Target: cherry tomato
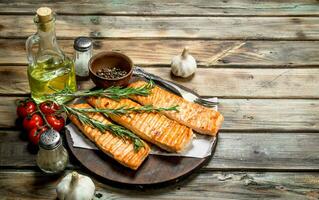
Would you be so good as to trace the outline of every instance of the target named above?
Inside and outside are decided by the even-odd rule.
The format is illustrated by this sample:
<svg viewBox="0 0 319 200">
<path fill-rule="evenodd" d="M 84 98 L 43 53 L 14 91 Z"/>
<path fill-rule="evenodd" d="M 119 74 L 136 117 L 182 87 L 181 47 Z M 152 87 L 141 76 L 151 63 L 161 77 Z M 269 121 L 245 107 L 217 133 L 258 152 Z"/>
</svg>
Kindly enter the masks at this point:
<svg viewBox="0 0 319 200">
<path fill-rule="evenodd" d="M 29 140 L 32 144 L 37 145 L 39 143 L 40 137 L 42 134 L 43 133 L 47 130 L 49 129 L 46 127 L 37 127 L 32 129 L 29 132 L 28 136 Z"/>
<path fill-rule="evenodd" d="M 57 131 L 60 131 L 65 125 L 65 121 L 63 117 L 58 115 L 47 115 L 46 118 L 47 121 L 51 127 Z"/>
<path fill-rule="evenodd" d="M 39 127 L 43 125 L 43 120 L 41 116 L 38 114 L 36 113 L 30 116 L 29 114 L 28 116 L 24 118 L 23 123 L 23 127 L 24 129 L 29 131 L 30 130 L 34 128 L 35 128 Z"/>
<path fill-rule="evenodd" d="M 51 101 L 44 101 L 46 102 L 42 102 L 39 107 L 40 107 L 40 109 L 42 112 L 43 113 L 47 115 L 48 114 L 52 114 L 56 112 L 56 111 L 60 109 L 60 106 L 55 103 Z"/>
<path fill-rule="evenodd" d="M 32 100 L 28 98 L 29 99 L 22 100 L 24 101 L 19 101 L 18 104 L 17 109 L 17 113 L 18 117 L 23 118 L 25 118 L 27 115 L 32 113 L 36 111 L 36 105 Z"/>
</svg>

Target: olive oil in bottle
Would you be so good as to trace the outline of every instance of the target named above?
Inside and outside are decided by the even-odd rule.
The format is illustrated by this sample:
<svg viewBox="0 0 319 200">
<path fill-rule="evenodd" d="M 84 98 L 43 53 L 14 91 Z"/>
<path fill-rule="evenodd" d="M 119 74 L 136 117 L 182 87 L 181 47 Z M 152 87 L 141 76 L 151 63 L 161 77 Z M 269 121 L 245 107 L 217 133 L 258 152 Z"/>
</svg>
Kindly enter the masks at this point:
<svg viewBox="0 0 319 200">
<path fill-rule="evenodd" d="M 46 95 L 59 91 L 67 87 L 72 91 L 76 91 L 76 84 L 74 62 L 61 51 L 56 41 L 55 28 L 55 19 L 51 9 L 50 8 L 42 7 L 37 10 L 37 14 L 34 20 L 38 28 L 37 33 L 29 37 L 26 43 L 26 46 L 29 64 L 28 71 L 28 77 L 32 97 L 35 101 L 40 102 L 47 100 Z M 62 97 L 56 100 L 60 103 L 67 102 L 70 98 Z M 32 47 L 34 44 L 38 44 L 38 51 L 33 54 Z"/>
<path fill-rule="evenodd" d="M 74 66 L 73 61 L 69 60 L 66 60 L 61 63 L 56 64 L 52 64 L 52 58 L 49 59 L 42 62 L 38 62 L 34 67 L 30 66 L 28 71 L 29 83 L 31 90 L 32 97 L 39 102 L 46 100 L 44 95 L 49 94 L 55 92 L 54 90 L 63 90 L 66 86 L 75 92 L 76 88 Z M 57 100 L 61 103 L 69 99 L 61 98 Z"/>
</svg>

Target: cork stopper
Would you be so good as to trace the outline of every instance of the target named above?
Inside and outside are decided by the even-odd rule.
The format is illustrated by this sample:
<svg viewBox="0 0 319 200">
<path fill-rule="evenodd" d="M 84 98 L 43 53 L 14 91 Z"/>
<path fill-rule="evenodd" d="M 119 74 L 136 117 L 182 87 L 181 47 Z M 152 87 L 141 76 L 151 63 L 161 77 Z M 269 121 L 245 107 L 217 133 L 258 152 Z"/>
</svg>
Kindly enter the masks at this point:
<svg viewBox="0 0 319 200">
<path fill-rule="evenodd" d="M 36 14 L 37 12 L 38 21 L 41 23 L 45 23 L 51 21 L 53 17 L 53 13 L 51 9 L 47 7 L 41 7 L 37 9 Z"/>
</svg>

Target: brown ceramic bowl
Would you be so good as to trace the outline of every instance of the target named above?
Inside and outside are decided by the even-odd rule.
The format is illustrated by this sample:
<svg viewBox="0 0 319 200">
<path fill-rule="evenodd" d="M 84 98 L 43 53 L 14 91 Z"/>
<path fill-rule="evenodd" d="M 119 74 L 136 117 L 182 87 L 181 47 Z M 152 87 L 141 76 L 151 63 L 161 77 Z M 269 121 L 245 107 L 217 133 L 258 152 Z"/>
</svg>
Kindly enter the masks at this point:
<svg viewBox="0 0 319 200">
<path fill-rule="evenodd" d="M 91 79 L 95 84 L 97 87 L 102 88 L 107 88 L 113 86 L 127 86 L 132 76 L 133 67 L 133 63 L 131 59 L 127 56 L 121 53 L 115 52 L 102 52 L 92 57 L 89 62 L 89 74 Z M 117 67 L 127 72 L 125 76 L 118 78 L 113 79 L 105 78 L 99 76 L 95 73 L 100 69 L 105 68 L 115 68 L 113 67 Z"/>
</svg>

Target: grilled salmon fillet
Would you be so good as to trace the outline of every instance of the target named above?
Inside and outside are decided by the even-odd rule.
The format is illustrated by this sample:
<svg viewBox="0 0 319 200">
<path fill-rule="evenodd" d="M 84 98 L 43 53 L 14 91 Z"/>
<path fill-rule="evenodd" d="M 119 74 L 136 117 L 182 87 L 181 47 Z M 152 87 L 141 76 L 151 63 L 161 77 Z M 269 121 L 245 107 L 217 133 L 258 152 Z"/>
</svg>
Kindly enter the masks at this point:
<svg viewBox="0 0 319 200">
<path fill-rule="evenodd" d="M 218 112 L 205 107 L 195 103 L 189 102 L 182 98 L 157 86 L 156 86 L 151 90 L 151 94 L 147 96 L 141 96 L 135 95 L 130 98 L 138 102 L 143 105 L 152 105 L 157 108 L 162 107 L 168 107 L 178 105 L 179 107 L 179 112 L 173 111 L 168 112 L 166 111 L 162 113 L 171 119 L 191 128 L 197 132 L 203 134 L 215 136 L 221 126 L 224 119 L 222 115 Z M 128 87 L 139 87 L 148 84 L 144 81 L 136 81 L 138 82 L 131 83 Z"/>
<path fill-rule="evenodd" d="M 98 148 L 121 164 L 134 170 L 138 169 L 138 167 L 142 164 L 144 160 L 148 155 L 150 151 L 150 147 L 144 142 L 144 146 L 137 151 L 134 150 L 134 146 L 131 140 L 118 137 L 109 131 L 101 132 L 97 129 L 85 124 L 83 124 L 78 120 L 76 116 L 72 115 L 69 115 L 70 120 L 93 142 L 95 143 Z M 92 118 L 105 124 L 110 124 L 111 122 L 105 118 L 102 114 L 98 113 L 89 113 L 88 115 Z M 71 106 L 77 108 L 91 108 L 91 105 L 84 103 L 86 104 L 77 104 Z"/>
<path fill-rule="evenodd" d="M 110 118 L 114 121 L 131 130 L 137 135 L 145 140 L 158 146 L 161 148 L 170 152 L 181 152 L 190 142 L 192 138 L 193 133 L 191 129 L 174 121 L 159 113 L 152 112 L 148 113 L 132 113 L 132 112 L 125 115 L 110 115 Z M 122 99 L 118 101 L 113 100 L 105 97 L 90 97 L 86 100 L 93 106 L 98 108 L 111 109 L 122 107 L 124 106 L 129 107 L 141 107 L 141 105 L 129 99 Z"/>
</svg>

